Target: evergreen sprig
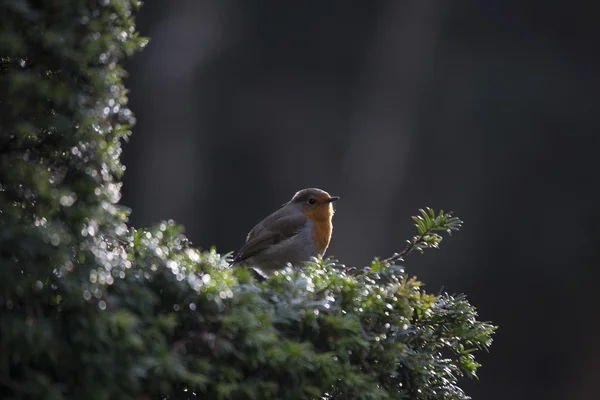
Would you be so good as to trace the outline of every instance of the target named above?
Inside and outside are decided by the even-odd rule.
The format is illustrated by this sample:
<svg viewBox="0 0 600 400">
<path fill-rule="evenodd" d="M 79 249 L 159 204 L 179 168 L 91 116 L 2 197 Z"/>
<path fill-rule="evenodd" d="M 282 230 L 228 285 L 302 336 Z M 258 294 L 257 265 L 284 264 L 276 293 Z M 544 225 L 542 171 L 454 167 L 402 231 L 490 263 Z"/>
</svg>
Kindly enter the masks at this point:
<svg viewBox="0 0 600 400">
<path fill-rule="evenodd" d="M 445 213 L 442 209 L 437 215 L 433 209 L 428 207 L 425 209 L 419 209 L 420 215 L 411 217 L 415 222 L 418 234 L 406 241 L 407 245 L 400 253 L 396 253 L 383 261 L 391 263 L 402 260 L 413 251 L 416 250 L 423 254 L 424 249 L 431 248 L 438 249 L 443 237 L 436 232 L 444 231 L 451 235 L 453 231 L 458 231 L 462 226 L 463 221 L 458 218 L 453 216 L 452 213 Z"/>
</svg>

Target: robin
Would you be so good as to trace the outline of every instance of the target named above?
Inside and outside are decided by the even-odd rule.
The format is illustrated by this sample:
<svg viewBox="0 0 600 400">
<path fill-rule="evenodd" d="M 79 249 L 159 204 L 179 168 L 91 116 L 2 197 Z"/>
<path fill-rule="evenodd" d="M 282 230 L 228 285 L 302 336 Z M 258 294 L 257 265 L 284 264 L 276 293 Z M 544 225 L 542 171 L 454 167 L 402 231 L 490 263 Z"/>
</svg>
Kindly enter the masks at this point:
<svg viewBox="0 0 600 400">
<path fill-rule="evenodd" d="M 329 245 L 332 233 L 332 218 L 334 213 L 333 202 L 340 198 L 336 196 L 331 196 L 325 191 L 315 188 L 309 188 L 298 191 L 289 202 L 257 224 L 248 234 L 245 243 L 235 256 L 232 265 L 246 265 L 252 268 L 265 277 L 274 271 L 285 267 L 288 262 L 294 266 L 315 256 L 324 254 Z"/>
</svg>

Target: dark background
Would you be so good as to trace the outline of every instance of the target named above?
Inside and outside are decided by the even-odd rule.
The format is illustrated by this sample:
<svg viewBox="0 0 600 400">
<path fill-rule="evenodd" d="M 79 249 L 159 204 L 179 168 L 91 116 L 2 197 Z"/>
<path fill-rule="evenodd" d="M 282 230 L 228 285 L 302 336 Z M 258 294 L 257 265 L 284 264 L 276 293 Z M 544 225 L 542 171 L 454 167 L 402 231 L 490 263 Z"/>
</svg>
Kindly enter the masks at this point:
<svg viewBox="0 0 600 400">
<path fill-rule="evenodd" d="M 140 227 L 171 218 L 184 225 L 194 244 L 205 249 L 215 244 L 221 253 L 237 249 L 252 226 L 304 187 L 319 187 L 343 198 L 337 203 L 334 236 L 328 253 L 349 265 L 362 266 L 375 256 L 390 256 L 414 231 L 410 218 L 422 206 L 452 210 L 466 222 L 462 231 L 442 243 L 442 250 L 409 257 L 407 269 L 424 281 L 429 291 L 465 292 L 483 318 L 500 326 L 490 353 L 479 353 L 480 380 L 464 382 L 465 390 L 476 399 L 600 399 L 600 316 L 597 286 L 600 233 L 598 158 L 600 71 L 600 13 L 595 2 L 471 1 L 240 1 L 148 1 L 137 19 L 141 34 L 152 38 L 151 44 L 128 65 L 131 107 L 139 120 L 122 159 L 128 168 L 124 181 L 123 203 L 133 208 L 132 223 Z"/>
</svg>

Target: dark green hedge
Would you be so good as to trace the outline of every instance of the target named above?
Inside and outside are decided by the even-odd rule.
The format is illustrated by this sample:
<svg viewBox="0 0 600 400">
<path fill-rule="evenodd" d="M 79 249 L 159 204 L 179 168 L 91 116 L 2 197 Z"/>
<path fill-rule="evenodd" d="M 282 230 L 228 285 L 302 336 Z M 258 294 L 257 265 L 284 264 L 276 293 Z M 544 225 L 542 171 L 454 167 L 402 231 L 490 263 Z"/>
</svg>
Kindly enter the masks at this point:
<svg viewBox="0 0 600 400">
<path fill-rule="evenodd" d="M 350 271 L 327 260 L 316 260 L 301 271 L 286 270 L 259 284 L 246 269 L 229 269 L 227 260 L 214 251 L 200 252 L 192 247 L 172 220 L 141 231 L 127 226 L 128 211 L 118 206 L 122 166 L 119 161 L 121 140 L 129 135 L 134 118 L 127 108 L 121 61 L 144 45 L 134 30 L 133 19 L 140 2 L 125 0 L 96 0 L 28 1 L 0 0 L 0 390 L 3 399 L 182 399 L 186 398 L 229 399 L 463 399 L 467 397 L 456 383 L 459 376 L 473 377 L 478 366 L 471 351 L 489 346 L 494 327 L 478 321 L 473 307 L 461 296 L 429 295 L 393 261 L 376 261 L 368 268 Z M 441 238 L 432 231 L 448 227 L 453 218 L 425 213 L 417 221 L 419 232 L 406 250 L 436 247 Z"/>
</svg>

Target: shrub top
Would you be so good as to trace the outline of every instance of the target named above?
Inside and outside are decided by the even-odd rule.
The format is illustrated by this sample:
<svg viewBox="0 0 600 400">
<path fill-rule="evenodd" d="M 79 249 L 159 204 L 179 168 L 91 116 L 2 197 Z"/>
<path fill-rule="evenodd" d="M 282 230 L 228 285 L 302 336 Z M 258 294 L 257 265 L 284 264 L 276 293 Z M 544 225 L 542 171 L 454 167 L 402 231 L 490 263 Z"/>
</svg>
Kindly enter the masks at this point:
<svg viewBox="0 0 600 400">
<path fill-rule="evenodd" d="M 211 251 L 201 252 L 190 246 L 180 227 L 169 220 L 140 231 L 127 225 L 128 211 L 118 205 L 123 167 L 119 161 L 121 139 L 128 137 L 134 118 L 128 107 L 120 62 L 147 43 L 135 33 L 133 16 L 141 3 L 127 0 L 67 0 L 0 2 L 0 265 L 0 387 L 7 398 L 83 399 L 198 398 L 233 399 L 319 399 L 467 399 L 457 383 L 458 376 L 474 377 L 477 367 L 472 351 L 490 346 L 494 326 L 478 321 L 475 310 L 463 296 L 427 294 L 396 262 L 412 250 L 438 246 L 441 237 L 434 231 L 458 228 L 457 220 L 445 214 L 422 213 L 416 220 L 418 234 L 410 240 L 405 253 L 362 269 L 347 269 L 331 260 L 312 260 L 303 271 L 285 269 L 263 282 L 256 282 L 245 268 L 229 269 L 228 258 Z"/>
</svg>

